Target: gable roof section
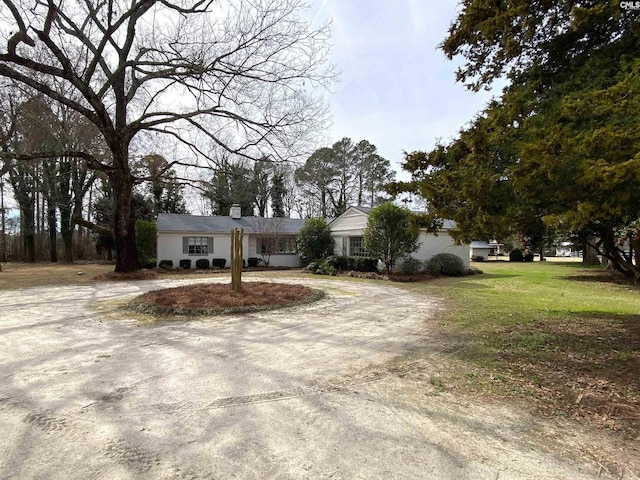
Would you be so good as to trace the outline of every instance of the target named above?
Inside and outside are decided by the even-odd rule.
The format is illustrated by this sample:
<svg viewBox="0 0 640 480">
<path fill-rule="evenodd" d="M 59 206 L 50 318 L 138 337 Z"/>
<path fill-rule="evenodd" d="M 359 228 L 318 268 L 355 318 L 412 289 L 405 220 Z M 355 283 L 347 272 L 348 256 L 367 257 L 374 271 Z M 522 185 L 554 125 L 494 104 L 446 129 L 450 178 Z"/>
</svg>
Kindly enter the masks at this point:
<svg viewBox="0 0 640 480">
<path fill-rule="evenodd" d="M 157 232 L 166 232 L 228 233 L 235 228 L 243 228 L 246 233 L 264 233 L 297 234 L 305 223 L 305 219 L 280 218 L 244 217 L 235 220 L 229 216 L 202 216 L 183 214 L 159 213 L 157 220 Z"/>
<path fill-rule="evenodd" d="M 328 222 L 329 226 L 337 227 L 341 223 L 340 220 L 344 220 L 345 218 L 357 216 L 358 213 L 367 216 L 374 209 L 369 207 L 355 206 L 350 206 L 342 214 Z M 440 231 L 452 230 L 451 229 L 455 228 L 456 224 L 453 220 L 448 219 L 444 219 L 443 224 Z M 411 212 L 415 214 L 420 214 L 425 212 L 413 211 Z"/>
</svg>

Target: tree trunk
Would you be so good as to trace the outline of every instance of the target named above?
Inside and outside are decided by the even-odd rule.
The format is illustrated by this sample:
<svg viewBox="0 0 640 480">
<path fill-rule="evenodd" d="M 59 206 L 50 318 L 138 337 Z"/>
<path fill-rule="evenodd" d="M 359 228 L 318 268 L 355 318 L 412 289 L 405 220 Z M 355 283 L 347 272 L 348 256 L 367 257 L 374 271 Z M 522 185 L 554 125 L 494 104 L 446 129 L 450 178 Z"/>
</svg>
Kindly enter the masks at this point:
<svg viewBox="0 0 640 480">
<path fill-rule="evenodd" d="M 71 221 L 71 209 L 67 207 L 59 207 L 60 215 L 60 226 L 62 241 L 63 241 L 65 262 L 69 263 L 73 263 L 73 237 L 74 225 Z"/>
<path fill-rule="evenodd" d="M 29 207 L 21 209 L 23 243 L 24 253 L 24 261 L 32 263 L 35 262 L 35 215 L 34 208 L 33 205 L 30 209 Z"/>
<path fill-rule="evenodd" d="M 585 248 L 583 254 L 583 263 L 586 265 L 602 265 L 598 257 L 597 251 L 592 245 L 592 243 L 595 243 L 593 239 L 588 239 L 585 243 Z"/>
<path fill-rule="evenodd" d="M 49 200 L 47 203 L 47 219 L 49 239 L 50 261 L 55 264 L 58 260 L 57 255 L 57 230 L 56 211 L 56 207 L 54 202 Z"/>
<path fill-rule="evenodd" d="M 135 215 L 133 207 L 133 179 L 130 174 L 120 171 L 113 171 L 109 176 L 113 189 L 115 203 L 114 224 L 114 233 L 116 256 L 116 263 L 115 272 L 124 273 L 139 270 L 141 266 L 139 261 L 135 239 Z"/>
<path fill-rule="evenodd" d="M 0 262 L 6 262 L 6 229 L 5 218 L 4 195 L 4 181 L 0 175 L 0 204 L 1 226 L 0 249 Z"/>
</svg>

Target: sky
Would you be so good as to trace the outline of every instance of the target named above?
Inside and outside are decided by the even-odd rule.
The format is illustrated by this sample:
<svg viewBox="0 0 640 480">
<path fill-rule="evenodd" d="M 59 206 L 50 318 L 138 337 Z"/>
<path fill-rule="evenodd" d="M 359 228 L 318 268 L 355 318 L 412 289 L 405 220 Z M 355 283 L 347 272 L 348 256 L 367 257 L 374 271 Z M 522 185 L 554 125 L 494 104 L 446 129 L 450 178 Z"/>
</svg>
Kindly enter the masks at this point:
<svg viewBox="0 0 640 480">
<path fill-rule="evenodd" d="M 377 146 L 379 154 L 390 160 L 400 179 L 408 179 L 408 174 L 401 172 L 400 165 L 403 160 L 403 151 L 431 150 L 439 140 L 451 140 L 491 99 L 491 92 L 472 93 L 455 80 L 456 61 L 449 61 L 438 47 L 446 37 L 449 26 L 457 15 L 457 2 L 450 0 L 308 0 L 311 7 L 308 13 L 312 26 L 318 27 L 328 20 L 332 22 L 332 49 L 330 59 L 339 73 L 339 80 L 327 95 L 330 102 L 333 122 L 325 136 L 328 146 L 344 137 L 349 137 L 354 141 L 367 140 Z"/>
<path fill-rule="evenodd" d="M 446 141 L 453 138 L 489 102 L 492 94 L 488 92 L 473 93 L 455 80 L 456 60 L 450 62 L 438 47 L 446 37 L 451 22 L 456 18 L 457 2 L 452 1 L 408 0 L 366 0 L 356 1 L 334 0 L 315 0 L 310 12 L 315 27 L 328 20 L 333 21 L 331 62 L 335 64 L 341 76 L 329 96 L 333 120 L 328 136 L 331 143 L 348 136 L 355 142 L 365 139 L 377 146 L 379 154 L 390 161 L 396 170 L 400 170 L 404 151 L 431 150 L 439 140 Z"/>
</svg>

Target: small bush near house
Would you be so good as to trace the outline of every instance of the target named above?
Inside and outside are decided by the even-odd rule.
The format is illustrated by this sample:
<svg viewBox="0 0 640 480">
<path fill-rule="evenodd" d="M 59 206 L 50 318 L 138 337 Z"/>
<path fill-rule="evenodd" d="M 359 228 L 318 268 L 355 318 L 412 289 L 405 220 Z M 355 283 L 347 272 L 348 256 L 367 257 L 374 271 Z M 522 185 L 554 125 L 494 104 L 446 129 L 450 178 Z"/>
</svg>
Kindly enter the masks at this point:
<svg viewBox="0 0 640 480">
<path fill-rule="evenodd" d="M 337 270 L 329 259 L 324 260 L 320 259 L 317 259 L 312 261 L 305 267 L 303 271 L 319 275 L 325 275 L 334 276 L 337 274 Z"/>
<path fill-rule="evenodd" d="M 332 255 L 325 260 L 331 265 L 338 271 L 344 271 L 348 270 L 348 257 L 344 256 Z"/>
<path fill-rule="evenodd" d="M 258 265 L 259 259 L 256 257 L 249 257 L 247 261 L 248 261 L 248 267 L 257 267 Z"/>
<path fill-rule="evenodd" d="M 485 257 L 481 255 L 472 255 L 471 258 L 472 261 L 477 262 L 483 262 L 485 261 Z"/>
<path fill-rule="evenodd" d="M 159 268 L 164 269 L 169 269 L 173 268 L 173 261 L 171 260 L 161 260 L 158 265 Z"/>
<path fill-rule="evenodd" d="M 522 251 L 518 249 L 514 250 L 512 250 L 509 255 L 509 260 L 512 262 L 520 262 L 524 261 L 524 256 Z"/>
<path fill-rule="evenodd" d="M 211 263 L 212 267 L 221 269 L 225 268 L 226 263 L 226 259 L 224 258 L 213 258 Z"/>
<path fill-rule="evenodd" d="M 156 259 L 154 258 L 149 258 L 143 264 L 143 268 L 148 269 L 152 269 L 156 268 Z"/>
<path fill-rule="evenodd" d="M 404 258 L 399 262 L 398 269 L 399 272 L 405 275 L 413 275 L 421 272 L 423 268 L 423 263 L 419 260 L 413 257 L 409 256 Z"/>
<path fill-rule="evenodd" d="M 434 275 L 457 276 L 464 276 L 466 272 L 466 268 L 463 260 L 459 257 L 450 253 L 440 253 L 430 259 L 427 265 L 427 270 L 429 274 Z"/>
<path fill-rule="evenodd" d="M 366 257 L 342 256 L 333 255 L 327 258 L 326 260 L 328 264 L 338 271 L 347 271 L 370 272 L 377 272 L 378 268 L 378 260 L 376 259 Z"/>
<path fill-rule="evenodd" d="M 316 272 L 316 274 L 332 276 L 335 276 L 337 272 L 335 268 L 327 262 L 323 261 L 320 265 L 320 266 Z"/>
<path fill-rule="evenodd" d="M 209 267 L 209 260 L 205 258 L 201 259 L 197 259 L 195 265 L 197 269 L 208 269 Z"/>
<path fill-rule="evenodd" d="M 354 262 L 354 266 L 353 270 L 361 272 L 378 272 L 378 260 L 373 258 L 359 257 L 353 257 L 355 258 Z"/>
<path fill-rule="evenodd" d="M 533 262 L 534 260 L 534 253 L 529 250 L 527 250 L 524 255 L 523 258 L 525 262 Z"/>
<path fill-rule="evenodd" d="M 180 267 L 183 269 L 190 269 L 191 267 L 191 259 L 181 259 L 179 262 Z"/>
</svg>

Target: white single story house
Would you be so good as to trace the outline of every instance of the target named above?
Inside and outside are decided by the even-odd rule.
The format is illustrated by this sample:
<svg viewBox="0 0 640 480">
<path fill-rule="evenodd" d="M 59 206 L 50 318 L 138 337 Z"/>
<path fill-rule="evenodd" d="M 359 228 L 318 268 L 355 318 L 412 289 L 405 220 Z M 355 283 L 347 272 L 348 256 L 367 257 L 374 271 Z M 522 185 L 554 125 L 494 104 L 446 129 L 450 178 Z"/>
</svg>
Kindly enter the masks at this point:
<svg viewBox="0 0 640 480">
<path fill-rule="evenodd" d="M 157 221 L 157 261 L 171 260 L 176 268 L 182 259 L 192 259 L 191 268 L 195 268 L 196 261 L 201 258 L 208 258 L 210 265 L 214 258 L 225 258 L 226 266 L 230 266 L 231 230 L 238 228 L 244 228 L 243 249 L 243 258 L 248 264 L 251 257 L 270 261 L 269 266 L 280 267 L 299 267 L 303 264 L 296 250 L 296 238 L 306 219 L 280 218 L 242 217 L 240 207 L 233 205 L 229 216 L 200 216 L 185 214 L 159 213 Z M 329 222 L 329 227 L 336 242 L 336 255 L 355 256 L 368 256 L 362 245 L 362 233 L 367 223 L 370 208 L 360 207 L 349 207 L 344 213 Z M 468 267 L 470 260 L 470 245 L 456 245 L 447 231 L 455 225 L 450 221 L 445 221 L 444 227 L 436 235 L 422 230 L 419 238 L 420 248 L 411 255 L 420 260 L 427 260 L 436 254 L 444 252 L 452 253 L 460 257 Z"/>
<path fill-rule="evenodd" d="M 157 261 L 172 260 L 174 267 L 179 267 L 179 261 L 183 259 L 192 259 L 191 268 L 195 268 L 196 261 L 201 258 L 208 258 L 210 265 L 213 258 L 225 258 L 227 267 L 230 267 L 231 245 L 231 231 L 236 228 L 244 228 L 243 247 L 243 257 L 246 263 L 252 257 L 269 261 L 269 266 L 288 267 L 300 267 L 301 261 L 296 250 L 296 236 L 306 221 L 304 219 L 247 217 L 242 217 L 239 206 L 233 206 L 229 216 L 200 216 L 185 214 L 159 213 L 157 221 Z"/>
<path fill-rule="evenodd" d="M 329 226 L 336 243 L 336 254 L 350 256 L 368 256 L 362 245 L 362 235 L 368 220 L 368 215 L 372 208 L 353 206 L 347 209 L 344 213 L 330 222 Z M 418 250 L 410 255 L 415 258 L 424 261 L 439 253 L 451 253 L 460 257 L 468 268 L 470 263 L 470 244 L 456 245 L 448 231 L 456 225 L 451 220 L 445 220 L 443 227 L 437 234 L 429 233 L 425 230 L 421 230 L 419 238 L 420 245 Z"/>
<path fill-rule="evenodd" d="M 477 256 L 482 256 L 486 261 L 490 256 L 494 256 L 500 254 L 500 247 L 504 244 L 500 244 L 494 241 L 489 242 L 483 241 L 472 241 L 470 245 L 472 257 Z"/>
</svg>

